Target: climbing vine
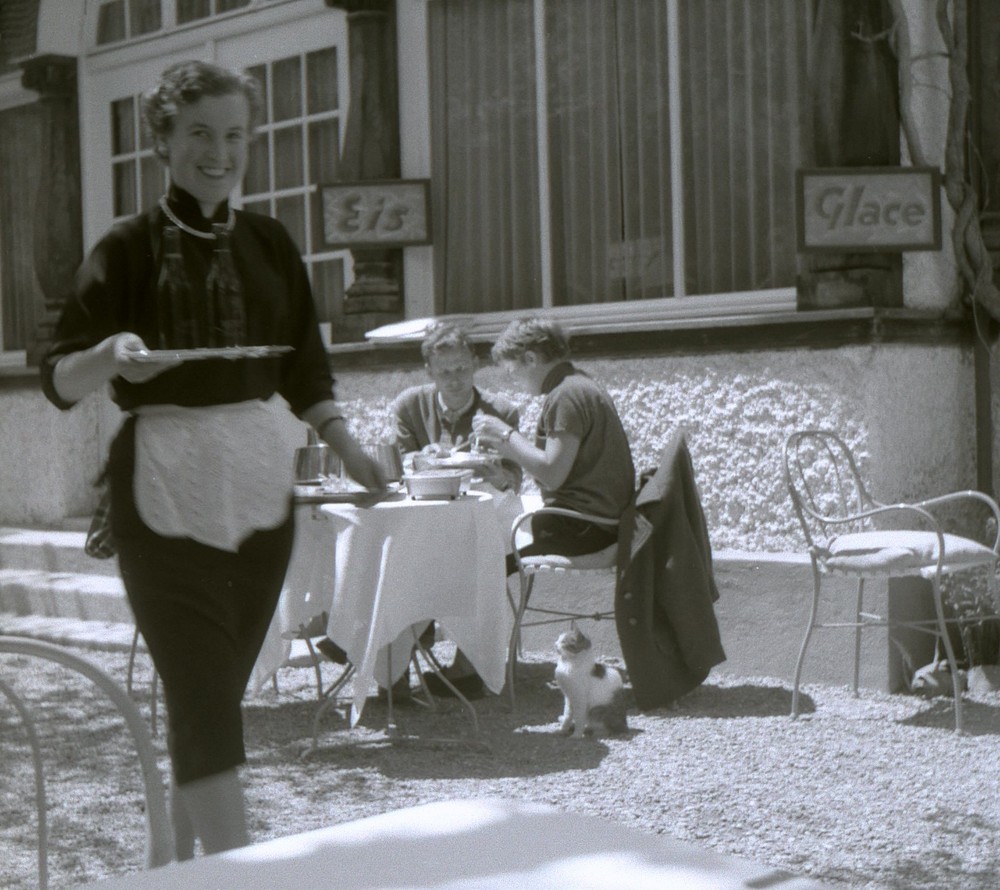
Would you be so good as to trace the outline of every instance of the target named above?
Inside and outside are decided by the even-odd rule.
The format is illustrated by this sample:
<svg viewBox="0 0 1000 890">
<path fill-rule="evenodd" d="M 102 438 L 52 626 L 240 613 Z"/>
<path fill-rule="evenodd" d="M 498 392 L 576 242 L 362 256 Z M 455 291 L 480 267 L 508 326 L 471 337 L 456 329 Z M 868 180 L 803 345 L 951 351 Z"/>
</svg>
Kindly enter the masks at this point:
<svg viewBox="0 0 1000 890">
<path fill-rule="evenodd" d="M 1000 291 L 994 282 L 992 260 L 984 242 L 980 225 L 979 197 L 968 173 L 968 110 L 970 102 L 970 86 L 968 74 L 968 0 L 936 0 L 935 16 L 947 59 L 950 96 L 943 174 L 945 194 L 956 215 L 951 235 L 958 270 L 972 303 L 983 307 L 993 319 L 1000 321 Z M 903 0 L 890 0 L 895 22 L 893 41 L 900 69 L 900 111 L 903 132 L 914 165 L 927 165 L 926 157 L 912 113 L 912 65 L 917 59 L 912 53 Z"/>
</svg>

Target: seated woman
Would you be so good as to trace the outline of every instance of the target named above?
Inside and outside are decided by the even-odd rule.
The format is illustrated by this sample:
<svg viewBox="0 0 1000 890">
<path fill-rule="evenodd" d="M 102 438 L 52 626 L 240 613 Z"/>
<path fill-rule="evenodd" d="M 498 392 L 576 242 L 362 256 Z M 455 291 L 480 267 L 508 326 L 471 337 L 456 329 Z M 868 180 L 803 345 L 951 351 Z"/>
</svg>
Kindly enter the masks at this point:
<svg viewBox="0 0 1000 890">
<path fill-rule="evenodd" d="M 515 462 L 536 479 L 545 504 L 617 520 L 625 511 L 635 491 L 635 471 L 628 440 L 612 399 L 603 388 L 571 362 L 568 338 L 556 322 L 539 317 L 526 317 L 512 321 L 491 349 L 493 358 L 530 394 L 544 396 L 533 442 L 495 416 L 476 416 L 472 428 L 482 444 L 497 450 L 502 457 Z M 576 556 L 601 550 L 618 540 L 616 529 L 575 518 L 544 514 L 532 519 L 533 541 L 518 551 L 523 556 L 554 553 Z M 512 554 L 507 561 L 508 575 L 516 572 L 516 562 Z"/>
</svg>

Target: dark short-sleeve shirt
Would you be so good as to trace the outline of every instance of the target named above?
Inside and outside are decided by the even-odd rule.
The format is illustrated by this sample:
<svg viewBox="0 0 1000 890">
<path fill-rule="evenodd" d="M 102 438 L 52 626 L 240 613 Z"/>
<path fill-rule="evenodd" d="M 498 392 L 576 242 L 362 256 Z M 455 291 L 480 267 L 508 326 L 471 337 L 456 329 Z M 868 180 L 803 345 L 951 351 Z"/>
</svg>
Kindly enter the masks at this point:
<svg viewBox="0 0 1000 890">
<path fill-rule="evenodd" d="M 233 260 L 243 288 L 246 319 L 246 345 L 290 345 L 294 350 L 282 356 L 250 359 L 210 359 L 182 364 L 144 383 L 131 383 L 118 376 L 111 381 L 112 398 L 125 411 L 148 404 L 174 404 L 191 407 L 267 398 L 278 392 L 298 415 L 315 403 L 333 397 L 333 378 L 319 331 L 309 282 L 297 247 L 279 222 L 266 216 L 237 210 L 230 241 Z M 156 289 L 165 217 L 158 210 L 141 214 L 114 226 L 97 244 L 77 271 L 74 290 L 64 306 L 51 346 L 41 366 L 43 388 L 48 398 L 61 409 L 72 406 L 56 393 L 52 380 L 54 365 L 66 354 L 92 347 L 111 335 L 127 331 L 138 334 L 152 350 L 160 344 Z M 205 281 L 215 242 L 181 233 L 184 262 L 189 280 L 197 285 Z M 174 190 L 171 195 L 174 208 L 182 220 L 194 219 L 190 196 Z"/>
<path fill-rule="evenodd" d="M 591 378 L 568 362 L 563 362 L 552 369 L 541 386 L 544 396 L 534 444 L 544 451 L 549 435 L 567 433 L 579 439 L 579 449 L 569 473 L 562 485 L 555 489 L 540 487 L 544 503 L 611 518 L 619 518 L 630 502 L 635 486 L 635 470 L 627 437 L 610 395 Z"/>
</svg>

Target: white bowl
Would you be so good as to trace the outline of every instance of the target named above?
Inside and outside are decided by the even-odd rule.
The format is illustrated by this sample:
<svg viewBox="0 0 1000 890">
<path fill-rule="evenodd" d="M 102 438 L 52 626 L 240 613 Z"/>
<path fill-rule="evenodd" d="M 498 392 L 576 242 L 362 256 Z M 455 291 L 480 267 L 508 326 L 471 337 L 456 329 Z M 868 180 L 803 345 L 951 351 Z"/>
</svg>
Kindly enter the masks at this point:
<svg viewBox="0 0 1000 890">
<path fill-rule="evenodd" d="M 404 475 L 402 481 L 409 496 L 414 499 L 453 499 L 458 497 L 461 493 L 463 478 L 466 474 L 461 471 L 449 470 L 426 470 Z"/>
</svg>

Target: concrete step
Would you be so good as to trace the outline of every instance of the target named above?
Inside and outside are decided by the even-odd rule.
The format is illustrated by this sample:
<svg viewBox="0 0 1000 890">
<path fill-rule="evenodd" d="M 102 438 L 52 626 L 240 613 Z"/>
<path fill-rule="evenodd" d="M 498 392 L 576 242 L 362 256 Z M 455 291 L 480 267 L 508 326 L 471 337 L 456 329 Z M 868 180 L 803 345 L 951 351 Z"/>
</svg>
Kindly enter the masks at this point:
<svg viewBox="0 0 1000 890">
<path fill-rule="evenodd" d="M 0 611 L 20 615 L 32 615 L 131 624 L 133 619 L 120 578 L 116 576 L 69 572 L 54 572 L 36 569 L 4 568 L 0 570 Z"/>
<path fill-rule="evenodd" d="M 83 550 L 87 530 L 70 527 L 58 529 L 40 529 L 0 527 L 0 569 L 5 568 L 91 575 L 117 576 L 117 560 L 113 558 L 104 560 L 91 558 Z"/>
</svg>

